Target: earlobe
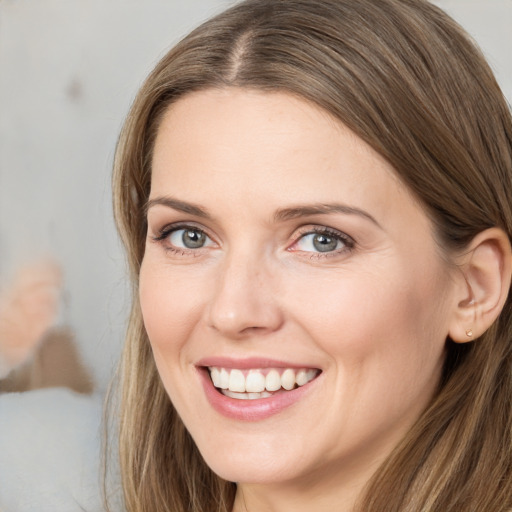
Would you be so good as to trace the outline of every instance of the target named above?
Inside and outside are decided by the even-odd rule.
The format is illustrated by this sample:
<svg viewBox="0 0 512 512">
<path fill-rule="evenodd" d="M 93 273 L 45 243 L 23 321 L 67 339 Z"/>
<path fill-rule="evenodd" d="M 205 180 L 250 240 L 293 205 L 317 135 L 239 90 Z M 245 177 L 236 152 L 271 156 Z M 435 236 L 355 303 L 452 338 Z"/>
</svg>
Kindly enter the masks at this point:
<svg viewBox="0 0 512 512">
<path fill-rule="evenodd" d="M 464 282 L 459 288 L 460 292 L 456 299 L 456 311 L 450 329 L 449 335 L 452 340 L 459 343 L 472 341 L 480 336 L 489 328 L 499 315 L 505 303 L 510 289 L 512 266 L 512 254 L 510 242 L 505 232 L 498 228 L 490 228 L 478 234 L 473 240 L 468 249 L 461 258 L 459 265 Z"/>
</svg>

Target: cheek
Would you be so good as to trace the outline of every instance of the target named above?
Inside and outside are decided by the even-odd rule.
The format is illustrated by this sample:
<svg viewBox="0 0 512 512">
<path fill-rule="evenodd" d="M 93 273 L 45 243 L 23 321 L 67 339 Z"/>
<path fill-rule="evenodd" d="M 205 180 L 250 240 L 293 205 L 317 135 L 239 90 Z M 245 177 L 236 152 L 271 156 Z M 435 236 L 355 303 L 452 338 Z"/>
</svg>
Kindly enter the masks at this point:
<svg viewBox="0 0 512 512">
<path fill-rule="evenodd" d="M 327 308 L 317 308 L 316 315 L 311 312 L 309 325 L 316 331 L 315 339 L 330 356 L 336 369 L 334 386 L 341 401 L 350 400 L 362 425 L 378 425 L 380 429 L 391 428 L 402 420 L 408 424 L 417 417 L 435 392 L 443 364 L 446 334 L 439 292 L 442 288 L 434 273 L 431 280 L 419 279 L 401 272 L 391 272 L 389 268 L 385 278 L 374 276 L 370 279 L 346 280 L 344 288 L 336 291 L 324 305 L 329 304 Z"/>
<path fill-rule="evenodd" d="M 186 280 L 182 284 L 182 279 L 165 269 L 154 266 L 147 262 L 143 261 L 140 274 L 139 289 L 139 297 L 144 324 L 156 358 L 160 352 L 168 353 L 178 349 L 186 339 L 188 333 L 196 325 L 200 310 L 198 303 L 201 296 L 201 292 L 198 287 L 194 285 L 194 281 Z"/>
<path fill-rule="evenodd" d="M 189 369 L 189 359 L 187 349 L 187 341 L 198 322 L 197 306 L 199 291 L 181 282 L 168 267 L 157 266 L 144 261 L 140 271 L 139 292 L 139 298 L 144 325 L 149 339 L 156 367 L 164 388 L 176 407 L 181 411 L 187 408 L 187 402 L 179 398 L 188 395 L 188 391 L 181 376 Z"/>
<path fill-rule="evenodd" d="M 432 365 L 439 365 L 439 356 L 443 351 L 447 331 L 442 293 L 446 277 L 435 268 L 428 277 L 417 272 L 407 272 L 402 265 L 383 269 L 373 268 L 371 272 L 352 272 L 312 282 L 301 280 L 301 290 L 296 290 L 296 297 L 308 297 L 308 301 L 296 301 L 296 320 L 338 364 L 354 368 L 374 363 L 393 372 L 399 366 L 411 369 L 411 374 L 427 361 Z"/>
</svg>

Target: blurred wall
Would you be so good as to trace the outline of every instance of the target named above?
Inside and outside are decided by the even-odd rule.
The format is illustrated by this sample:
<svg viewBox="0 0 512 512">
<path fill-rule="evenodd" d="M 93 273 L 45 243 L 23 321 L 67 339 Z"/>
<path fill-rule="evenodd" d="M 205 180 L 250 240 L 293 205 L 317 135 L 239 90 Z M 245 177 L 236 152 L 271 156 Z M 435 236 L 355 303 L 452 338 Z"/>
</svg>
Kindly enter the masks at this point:
<svg viewBox="0 0 512 512">
<path fill-rule="evenodd" d="M 124 117 L 141 82 L 165 50 L 198 23 L 227 4 L 227 0 L 0 0 L 0 281 L 22 263 L 47 254 L 53 255 L 62 264 L 65 275 L 65 295 L 61 322 L 73 326 L 82 352 L 101 388 L 107 383 L 123 336 L 127 306 L 124 260 L 113 224 L 111 212 L 110 175 L 115 143 Z"/>
<path fill-rule="evenodd" d="M 224 0 L 0 0 L 0 281 L 22 263 L 46 254 L 54 255 L 61 263 L 65 272 L 66 292 L 61 321 L 73 327 L 83 355 L 101 388 L 105 387 L 117 358 L 124 330 L 128 302 L 123 255 L 112 222 L 110 192 L 110 173 L 115 143 L 123 118 L 140 83 L 165 50 L 199 22 L 232 2 Z M 512 0 L 437 0 L 438 4 L 445 8 L 473 34 L 488 57 L 508 98 L 512 101 Z"/>
</svg>

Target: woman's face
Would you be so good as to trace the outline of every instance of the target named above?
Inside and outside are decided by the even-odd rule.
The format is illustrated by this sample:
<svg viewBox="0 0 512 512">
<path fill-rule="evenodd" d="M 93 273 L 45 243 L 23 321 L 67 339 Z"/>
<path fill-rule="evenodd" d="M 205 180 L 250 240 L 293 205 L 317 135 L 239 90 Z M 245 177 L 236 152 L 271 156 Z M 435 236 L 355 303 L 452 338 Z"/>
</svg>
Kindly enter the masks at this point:
<svg viewBox="0 0 512 512">
<path fill-rule="evenodd" d="M 389 164 L 348 129 L 315 106 L 285 93 L 267 93 L 230 88 L 192 93 L 174 104 L 167 112 L 159 130 L 154 151 L 146 248 L 140 276 L 140 298 L 143 316 L 161 379 L 174 405 L 209 466 L 226 480 L 257 484 L 329 483 L 365 480 L 402 437 L 429 402 L 439 382 L 454 293 L 454 283 L 432 235 L 431 224 L 422 209 L 397 178 Z"/>
</svg>

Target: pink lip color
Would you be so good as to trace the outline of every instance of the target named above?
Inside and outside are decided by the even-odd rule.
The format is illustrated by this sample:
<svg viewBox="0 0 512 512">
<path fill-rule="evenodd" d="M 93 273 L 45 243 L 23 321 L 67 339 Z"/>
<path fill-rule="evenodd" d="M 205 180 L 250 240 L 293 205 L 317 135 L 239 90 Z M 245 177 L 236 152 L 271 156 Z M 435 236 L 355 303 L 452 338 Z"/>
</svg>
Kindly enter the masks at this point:
<svg viewBox="0 0 512 512">
<path fill-rule="evenodd" d="M 294 389 L 290 391 L 276 392 L 272 397 L 250 400 L 243 400 L 230 398 L 224 395 L 214 387 L 208 372 L 205 368 L 198 368 L 201 378 L 204 391 L 209 402 L 217 412 L 228 418 L 241 421 L 249 421 L 254 422 L 263 420 L 277 414 L 301 400 L 310 390 L 311 385 L 317 380 L 315 379 L 306 385 Z M 259 368 L 264 367 L 267 365 L 253 365 L 252 368 Z M 224 365 L 223 367 L 228 367 L 241 368 L 237 366 Z M 275 368 L 275 361 L 272 366 Z M 218 366 L 212 364 L 209 366 Z"/>
</svg>

